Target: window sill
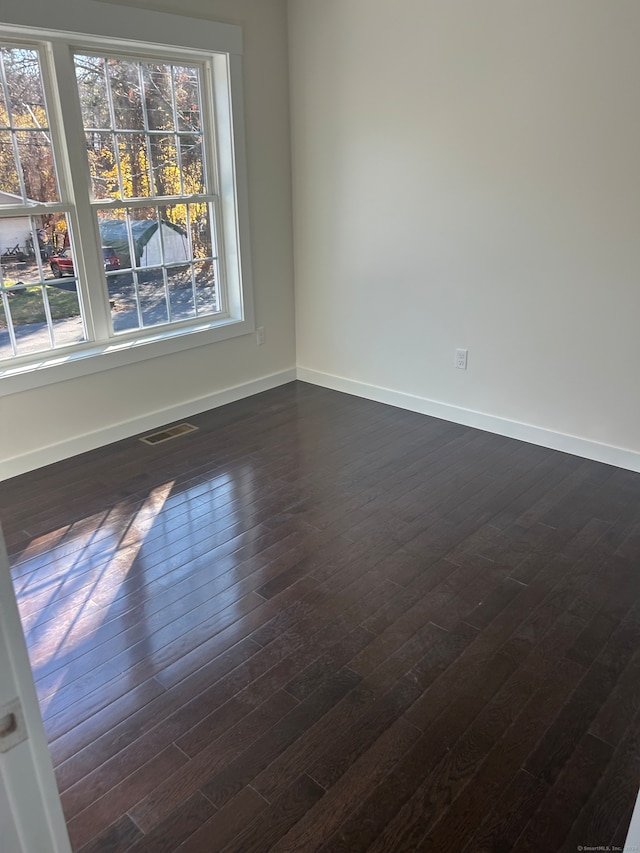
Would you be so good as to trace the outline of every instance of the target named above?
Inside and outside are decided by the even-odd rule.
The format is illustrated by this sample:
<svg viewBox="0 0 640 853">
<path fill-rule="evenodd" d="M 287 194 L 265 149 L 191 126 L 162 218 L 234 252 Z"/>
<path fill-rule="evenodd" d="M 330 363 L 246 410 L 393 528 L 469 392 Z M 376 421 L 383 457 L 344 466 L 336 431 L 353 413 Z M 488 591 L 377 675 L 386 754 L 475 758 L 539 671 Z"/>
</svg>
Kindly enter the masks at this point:
<svg viewBox="0 0 640 853">
<path fill-rule="evenodd" d="M 145 337 L 119 337 L 98 345 L 91 343 L 65 351 L 49 351 L 42 354 L 41 358 L 20 364 L 6 364 L 0 368 L 0 397 L 128 365 L 142 361 L 187 350 L 252 333 L 254 329 L 253 322 L 228 318 L 204 325 L 150 331 Z"/>
</svg>

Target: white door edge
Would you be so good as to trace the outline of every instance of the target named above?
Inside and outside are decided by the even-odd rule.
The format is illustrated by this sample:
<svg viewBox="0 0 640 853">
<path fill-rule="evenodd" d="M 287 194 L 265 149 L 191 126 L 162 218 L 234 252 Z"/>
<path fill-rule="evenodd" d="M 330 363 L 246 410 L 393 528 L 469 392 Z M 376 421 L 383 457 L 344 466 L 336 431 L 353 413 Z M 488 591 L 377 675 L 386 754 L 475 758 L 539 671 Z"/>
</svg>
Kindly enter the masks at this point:
<svg viewBox="0 0 640 853">
<path fill-rule="evenodd" d="M 50 755 L 12 582 L 4 540 L 0 529 L 0 708 L 18 700 L 26 732 L 26 739 L 16 738 L 16 745 L 4 752 L 0 751 L 0 825 L 2 829 L 2 852 L 8 853 L 72 853 L 57 788 Z M 0 714 L 0 730 L 4 715 Z M 8 739 L 0 738 L 6 744 Z"/>
</svg>

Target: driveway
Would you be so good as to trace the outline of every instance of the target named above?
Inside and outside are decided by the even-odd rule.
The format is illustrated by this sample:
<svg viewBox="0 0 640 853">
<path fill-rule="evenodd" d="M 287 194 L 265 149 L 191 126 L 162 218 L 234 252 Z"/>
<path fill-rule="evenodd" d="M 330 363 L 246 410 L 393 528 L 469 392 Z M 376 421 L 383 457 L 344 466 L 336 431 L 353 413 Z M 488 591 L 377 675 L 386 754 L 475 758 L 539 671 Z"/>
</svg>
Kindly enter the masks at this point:
<svg viewBox="0 0 640 853">
<path fill-rule="evenodd" d="M 123 275 L 118 277 L 119 281 L 110 283 L 109 291 L 114 331 L 119 334 L 140 327 L 133 285 Z M 140 304 L 144 329 L 168 322 L 168 317 L 164 289 L 150 279 L 139 286 Z M 50 352 L 50 341 L 46 323 L 34 323 L 17 326 L 15 332 L 19 355 L 25 355 L 41 352 Z M 193 291 L 188 282 L 172 282 L 169 292 L 172 320 L 195 318 Z M 82 342 L 84 338 L 84 330 L 80 316 L 53 321 L 56 348 Z M 215 285 L 198 287 L 197 294 L 199 313 L 208 313 L 216 309 Z M 0 327 L 0 359 L 10 357 L 11 351 L 8 331 Z M 75 289 L 75 283 L 63 279 L 55 285 L 63 289 Z"/>
</svg>

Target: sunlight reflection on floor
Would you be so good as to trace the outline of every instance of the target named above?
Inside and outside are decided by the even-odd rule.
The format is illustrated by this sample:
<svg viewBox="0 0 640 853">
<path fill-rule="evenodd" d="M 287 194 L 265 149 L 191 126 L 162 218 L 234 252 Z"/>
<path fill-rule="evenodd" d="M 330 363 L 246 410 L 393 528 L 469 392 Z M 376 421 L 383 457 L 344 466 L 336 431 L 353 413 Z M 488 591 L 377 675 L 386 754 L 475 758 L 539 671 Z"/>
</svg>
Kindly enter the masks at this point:
<svg viewBox="0 0 640 853">
<path fill-rule="evenodd" d="M 71 718 L 85 719 L 149 679 L 150 672 L 174 663 L 180 648 L 179 639 L 184 633 L 196 646 L 227 627 L 258 603 L 256 595 L 249 596 L 235 554 L 241 547 L 248 557 L 254 540 L 265 531 L 253 521 L 265 496 L 268 478 L 256 482 L 254 462 L 245 460 L 209 471 L 191 480 L 170 479 L 145 494 L 132 492 L 103 508 L 32 540 L 13 564 L 14 582 L 38 694 L 48 735 L 55 738 L 67 730 Z"/>
<path fill-rule="evenodd" d="M 174 480 L 154 488 L 120 535 L 117 550 L 106 562 L 81 575 L 83 584 L 70 615 L 65 618 L 56 618 L 54 602 L 46 604 L 47 623 L 39 624 L 37 620 L 40 608 L 35 613 L 35 623 L 30 625 L 29 606 L 32 595 L 37 595 L 39 591 L 37 587 L 29 593 L 23 589 L 20 601 L 32 665 L 37 681 L 39 669 L 45 668 L 54 659 L 60 660 L 64 653 L 73 649 L 77 641 L 98 628 L 108 612 L 108 607 L 116 596 L 120 586 L 127 576 L 156 518 L 163 508 L 174 485 Z M 38 683 L 38 691 L 43 713 L 47 711 L 48 706 L 65 677 L 68 667 L 62 666 Z M 50 599 L 54 597 L 58 588 L 68 580 L 68 565 Z M 83 551 L 74 556 L 73 565 L 83 565 Z M 65 613 L 69 615 L 69 597 L 65 596 L 62 600 Z M 82 628 L 75 635 L 74 627 L 82 619 Z M 96 607 L 93 601 L 94 596 L 100 596 L 100 606 Z M 103 542 L 107 549 L 110 543 Z"/>
</svg>

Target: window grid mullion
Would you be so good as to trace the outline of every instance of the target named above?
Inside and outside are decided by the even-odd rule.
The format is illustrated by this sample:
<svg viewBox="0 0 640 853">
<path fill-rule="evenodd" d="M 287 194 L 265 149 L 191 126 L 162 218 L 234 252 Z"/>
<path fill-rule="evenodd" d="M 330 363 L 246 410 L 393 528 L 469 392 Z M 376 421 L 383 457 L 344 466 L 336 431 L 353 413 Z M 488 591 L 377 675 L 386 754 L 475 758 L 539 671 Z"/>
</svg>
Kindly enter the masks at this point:
<svg viewBox="0 0 640 853">
<path fill-rule="evenodd" d="M 41 281 L 45 280 L 44 270 L 40 253 L 40 246 L 36 229 L 34 227 L 34 217 L 30 216 L 29 228 L 37 265 L 39 277 Z"/>
<path fill-rule="evenodd" d="M 168 278 L 166 266 L 166 260 L 164 242 L 164 237 L 161 225 L 161 220 L 159 207 L 156 205 L 156 219 L 158 226 L 158 231 L 160 238 L 161 264 L 162 269 L 164 292 L 168 321 L 172 322 L 172 310 L 168 282 Z"/>
<path fill-rule="evenodd" d="M 55 349 L 55 334 L 47 290 L 45 283 L 45 276 L 40 251 L 40 245 L 37 232 L 34 226 L 35 225 L 33 216 L 31 216 L 29 222 L 32 244 L 34 250 L 41 287 L 42 297 L 51 349 Z"/>
<path fill-rule="evenodd" d="M 182 156 L 180 130 L 178 118 L 177 103 L 177 99 L 175 85 L 175 67 L 172 63 L 171 68 L 171 86 L 172 108 L 174 127 L 174 143 L 176 147 L 177 164 L 180 176 L 180 186 L 182 194 L 184 195 L 184 177 L 182 165 Z"/>
<path fill-rule="evenodd" d="M 111 88 L 107 60 L 105 59 L 103 65 L 103 72 L 107 96 L 107 100 L 112 130 L 109 131 L 112 141 L 117 170 L 120 194 L 124 196 L 124 185 L 118 139 L 116 131 L 115 114 L 115 110 L 113 102 L 113 94 Z M 93 191 L 90 196 L 93 198 Z"/>
<path fill-rule="evenodd" d="M 17 344 L 9 302 L 7 294 L 3 287 L 0 292 L 4 309 L 12 352 L 13 356 L 17 356 L 18 352 Z"/>
<path fill-rule="evenodd" d="M 129 210 L 126 210 L 126 218 L 127 236 L 131 262 L 132 276 L 134 287 L 138 326 L 142 329 L 144 325 L 141 305 L 139 285 L 138 274 L 136 267 L 136 256 L 135 243 Z"/>
<path fill-rule="evenodd" d="M 195 195 L 173 196 L 156 196 L 155 198 L 145 197 L 91 199 L 91 206 L 95 208 L 111 209 L 128 208 L 136 208 L 153 206 L 150 202 L 169 206 L 180 204 L 194 204 L 217 203 L 219 197 L 213 194 L 203 195 L 193 194 Z"/>
<path fill-rule="evenodd" d="M 9 123 L 9 130 L 11 138 L 15 166 L 23 201 L 27 201 L 26 187 L 21 167 L 18 145 L 16 135 L 16 131 L 13 124 L 12 105 L 9 92 L 4 61 L 4 55 L 2 50 L 0 50 L 0 74 Z"/>
<path fill-rule="evenodd" d="M 147 155 L 147 168 L 149 184 L 149 192 L 150 198 L 155 198 L 155 173 L 152 162 L 152 156 L 147 107 L 146 100 L 146 91 L 142 69 L 142 63 L 137 62 L 137 66 L 140 90 L 140 94 L 143 124 L 143 130 L 145 138 L 145 144 Z"/>
<path fill-rule="evenodd" d="M 201 85 L 198 94 L 198 106 L 200 118 L 200 134 L 202 139 L 203 181 L 207 193 L 213 196 L 219 197 L 222 191 L 219 170 L 217 128 L 217 113 L 216 90 L 213 77 L 213 65 L 207 65 L 202 69 L 200 81 Z M 202 102 L 206 99 L 208 106 L 206 111 Z"/>
<path fill-rule="evenodd" d="M 220 197 L 217 197 L 211 202 L 209 215 L 213 220 L 212 236 L 213 240 L 212 247 L 212 253 L 214 257 L 214 261 L 213 265 L 216 287 L 216 299 L 218 311 L 225 313 L 228 309 L 228 297 L 226 289 L 226 283 L 221 282 L 220 271 L 221 266 L 220 261 L 220 248 L 218 238 L 218 225 L 221 221 L 220 216 Z"/>
<path fill-rule="evenodd" d="M 190 271 L 193 300 L 195 315 L 198 316 L 199 314 L 197 299 L 197 293 L 195 279 L 195 271 L 194 260 L 195 262 L 193 247 L 191 223 L 191 208 L 189 204 L 185 204 L 186 212 L 186 225 L 189 253 L 191 258 Z"/>
<path fill-rule="evenodd" d="M 161 224 L 161 220 L 155 181 L 156 173 L 152 155 L 151 142 L 151 133 L 149 123 L 147 103 L 147 88 L 143 77 L 142 62 L 138 62 L 138 68 L 143 124 L 146 145 L 149 176 L 150 199 L 155 202 L 156 220 L 158 227 L 160 249 L 164 296 L 168 322 L 171 323 L 173 319 L 171 302 L 168 283 L 164 245 L 164 239 Z M 181 179 L 181 189 L 183 188 Z M 174 112 L 172 104 L 172 112 Z M 153 135 L 161 135 L 157 133 Z"/>
<path fill-rule="evenodd" d="M 55 349 L 55 334 L 52 315 L 48 297 L 47 288 L 44 282 L 41 286 L 41 290 L 43 303 L 47 325 L 47 329 L 49 337 L 51 349 Z"/>
</svg>

